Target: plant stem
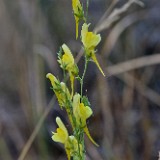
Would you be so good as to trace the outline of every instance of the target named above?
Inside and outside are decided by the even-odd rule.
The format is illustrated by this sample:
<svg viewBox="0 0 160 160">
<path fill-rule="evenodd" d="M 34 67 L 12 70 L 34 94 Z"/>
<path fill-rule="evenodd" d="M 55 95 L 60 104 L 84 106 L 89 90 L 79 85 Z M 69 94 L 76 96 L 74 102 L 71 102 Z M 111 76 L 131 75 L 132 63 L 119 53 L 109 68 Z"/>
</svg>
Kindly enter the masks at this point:
<svg viewBox="0 0 160 160">
<path fill-rule="evenodd" d="M 88 63 L 88 59 L 85 55 L 85 64 L 84 71 L 82 77 L 80 81 L 81 87 L 81 99 L 83 95 L 83 84 L 85 75 L 87 70 Z"/>
<path fill-rule="evenodd" d="M 84 132 L 82 132 L 82 160 L 85 160 L 85 151 L 84 138 Z"/>
<path fill-rule="evenodd" d="M 63 67 L 63 72 L 64 82 L 66 85 L 67 79 L 66 72 L 64 68 Z"/>
<path fill-rule="evenodd" d="M 88 12 L 89 4 L 89 0 L 87 0 L 86 9 L 86 22 L 88 18 Z"/>
<path fill-rule="evenodd" d="M 80 82 L 81 82 L 81 100 L 83 96 L 83 85 L 84 79 L 87 69 L 88 63 L 88 59 L 86 55 L 85 56 L 85 65 L 83 74 Z M 82 150 L 82 160 L 85 160 L 85 151 L 84 138 L 84 132 L 81 132 L 80 138 L 81 136 L 80 140 L 81 138 Z"/>
</svg>

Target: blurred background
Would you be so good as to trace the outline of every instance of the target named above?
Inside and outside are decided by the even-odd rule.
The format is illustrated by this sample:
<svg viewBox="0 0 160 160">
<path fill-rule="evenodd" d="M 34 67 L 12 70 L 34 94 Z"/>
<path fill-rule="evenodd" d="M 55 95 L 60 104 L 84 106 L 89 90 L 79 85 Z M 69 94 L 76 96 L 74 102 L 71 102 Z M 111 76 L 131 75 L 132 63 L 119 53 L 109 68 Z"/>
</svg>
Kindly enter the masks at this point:
<svg viewBox="0 0 160 160">
<path fill-rule="evenodd" d="M 87 155 L 87 160 L 158 160 L 158 151 L 160 151 L 160 0 L 144 0 L 144 8 L 139 1 L 134 3 L 123 0 L 90 0 L 88 21 L 91 22 L 90 29 L 99 32 L 102 37 L 101 43 L 97 49 L 97 57 L 106 75 L 105 79 L 94 64 L 90 62 L 85 79 L 84 92 L 89 98 L 94 114 L 88 121 L 88 126 L 92 136 L 101 147 L 96 148 L 86 137 Z M 45 75 L 50 72 L 62 79 L 62 72 L 57 63 L 57 53 L 61 45 L 65 43 L 70 47 L 75 56 L 80 55 L 81 42 L 75 40 L 75 24 L 72 10 L 71 1 L 61 0 L 18 0 L 14 1 L 8 0 L 1 0 L 0 3 L 0 160 L 59 160 L 63 160 L 67 159 L 62 145 L 51 141 L 51 131 L 55 131 L 56 127 L 55 120 L 56 115 L 60 116 L 69 128 L 69 124 L 65 112 L 60 110 L 52 92 L 49 80 L 46 79 Z M 83 56 L 78 63 L 81 74 L 83 71 Z M 77 82 L 77 92 L 79 89 Z M 86 1 L 83 0 L 85 6 Z"/>
</svg>

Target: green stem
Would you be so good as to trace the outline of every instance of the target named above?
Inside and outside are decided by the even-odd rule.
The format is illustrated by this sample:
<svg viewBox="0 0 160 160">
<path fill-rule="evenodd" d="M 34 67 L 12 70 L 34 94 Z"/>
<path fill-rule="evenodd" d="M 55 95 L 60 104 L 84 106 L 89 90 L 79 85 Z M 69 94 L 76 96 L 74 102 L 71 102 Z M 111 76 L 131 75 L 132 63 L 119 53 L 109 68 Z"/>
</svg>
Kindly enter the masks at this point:
<svg viewBox="0 0 160 160">
<path fill-rule="evenodd" d="M 66 110 L 68 114 L 69 117 L 69 115 L 71 116 L 71 120 L 73 124 L 72 125 L 74 134 L 78 142 L 78 152 L 77 156 L 73 157 L 74 160 L 85 160 L 85 156 L 84 141 L 84 134 L 83 130 L 82 130 L 77 126 L 75 116 L 74 118 L 73 112 L 72 103 L 68 97 L 66 93 L 67 93 L 67 91 L 63 92 L 65 93 L 65 97 L 67 101 L 66 102 L 67 106 L 66 104 Z M 87 66 L 88 61 L 86 59 L 88 58 L 85 58 L 85 66 L 83 76 L 82 74 L 81 86 L 83 89 L 83 85 L 84 77 L 86 72 Z M 63 71 L 64 81 L 66 85 L 67 79 L 66 72 L 63 68 Z M 82 92 L 81 93 L 82 95 Z"/>
<path fill-rule="evenodd" d="M 83 95 L 83 84 L 85 75 L 87 70 L 88 63 L 88 59 L 85 55 L 85 64 L 84 71 L 82 77 L 80 81 L 81 87 L 81 99 Z"/>
<path fill-rule="evenodd" d="M 85 160 L 85 151 L 84 138 L 84 132 L 82 132 L 82 160 Z"/>
<path fill-rule="evenodd" d="M 71 117 L 71 119 L 69 120 L 73 121 L 71 123 L 73 131 L 76 127 L 76 121 L 74 116 L 73 113 L 72 103 L 70 99 L 68 99 L 67 92 L 67 90 L 65 90 L 66 105 L 66 111 L 69 117 L 70 115 Z M 65 69 L 63 69 L 64 82 L 66 85 L 67 81 L 67 78 Z"/>
<path fill-rule="evenodd" d="M 81 87 L 81 100 L 83 96 L 83 90 L 84 78 L 87 70 L 88 62 L 89 62 L 87 56 L 85 56 L 85 64 L 84 71 L 82 77 L 80 81 Z M 80 132 L 79 139 L 80 137 L 80 143 L 82 146 L 82 157 L 81 155 L 82 160 L 85 160 L 85 151 L 84 138 L 84 132 L 82 132 L 84 131 Z"/>
<path fill-rule="evenodd" d="M 67 79 L 66 72 L 64 68 L 63 71 L 64 82 L 66 85 Z"/>
<path fill-rule="evenodd" d="M 87 0 L 86 9 L 86 22 L 88 18 L 88 12 L 89 4 L 89 0 Z"/>
<path fill-rule="evenodd" d="M 76 131 L 75 135 L 76 133 L 76 138 L 78 142 L 78 153 L 76 157 L 75 156 L 74 160 L 85 160 L 84 157 L 85 157 L 84 154 L 83 149 L 84 151 L 83 142 L 82 144 L 84 136 L 82 139 L 82 130 L 80 128 L 76 128 L 75 133 Z"/>
</svg>

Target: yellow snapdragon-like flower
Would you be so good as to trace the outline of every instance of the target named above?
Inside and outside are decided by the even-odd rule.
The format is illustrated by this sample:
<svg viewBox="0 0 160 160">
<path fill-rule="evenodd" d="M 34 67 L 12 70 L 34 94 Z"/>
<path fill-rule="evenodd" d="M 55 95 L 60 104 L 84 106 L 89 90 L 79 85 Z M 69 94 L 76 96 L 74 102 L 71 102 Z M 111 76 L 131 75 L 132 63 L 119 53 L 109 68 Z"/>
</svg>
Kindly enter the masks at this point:
<svg viewBox="0 0 160 160">
<path fill-rule="evenodd" d="M 64 144 L 65 149 L 68 159 L 69 160 L 71 159 L 71 155 L 72 157 L 77 151 L 78 153 L 78 143 L 75 137 L 74 136 L 70 136 L 69 137 L 68 132 L 65 126 L 59 117 L 56 118 L 56 123 L 58 124 L 58 128 L 57 128 L 56 132 L 52 132 L 53 136 L 52 135 L 52 140 L 56 142 L 60 142 L 60 143 Z"/>
<path fill-rule="evenodd" d="M 99 43 L 101 41 L 101 37 L 100 34 L 96 34 L 92 32 L 88 32 L 88 29 L 90 24 L 87 25 L 85 22 L 82 27 L 81 34 L 81 38 L 83 39 L 81 39 L 84 46 L 85 52 L 87 57 L 92 59 L 95 63 L 103 75 L 104 77 L 105 75 L 99 64 L 99 62 L 97 60 L 95 53 L 95 48 Z"/>
<path fill-rule="evenodd" d="M 80 103 L 80 94 L 76 93 L 73 98 L 73 113 L 76 118 L 76 121 L 79 126 L 84 127 L 86 126 L 86 121 L 92 114 L 93 113 L 90 107 L 88 106 L 84 106 L 84 104 L 82 103 Z"/>
<path fill-rule="evenodd" d="M 88 137 L 92 142 L 92 144 L 93 142 L 96 146 L 97 144 L 93 139 L 91 136 L 87 127 L 86 121 L 92 114 L 93 113 L 91 108 L 89 106 L 85 106 L 83 102 L 82 104 L 80 101 L 80 94 L 78 94 L 76 93 L 73 98 L 73 113 L 75 117 L 77 125 L 84 129 L 84 131 Z"/>
<path fill-rule="evenodd" d="M 72 0 L 72 6 L 74 14 L 76 25 L 76 40 L 78 37 L 78 28 L 80 19 L 83 18 L 84 14 L 83 16 L 83 9 L 81 4 L 79 0 Z"/>
<path fill-rule="evenodd" d="M 53 74 L 49 73 L 45 76 L 50 80 L 54 91 L 59 103 L 60 107 L 62 107 L 66 106 L 66 103 L 67 99 L 71 99 L 71 96 L 68 89 L 65 84 L 66 83 L 61 82 L 60 83 L 58 79 L 57 81 L 57 79 Z"/>
<path fill-rule="evenodd" d="M 64 66 L 65 69 L 69 71 L 70 70 L 73 68 L 74 64 L 74 59 L 72 54 L 69 48 L 65 43 L 64 45 L 63 43 L 62 48 L 64 52 L 63 56 L 62 56 L 61 60 L 58 60 L 58 61 L 63 69 Z"/>
<path fill-rule="evenodd" d="M 60 64 L 61 68 L 63 68 L 68 71 L 70 77 L 71 85 L 72 92 L 71 94 L 73 97 L 74 87 L 74 81 L 75 77 L 78 73 L 78 68 L 74 60 L 74 58 L 69 48 L 65 43 L 64 45 L 63 43 L 62 48 L 64 52 L 64 53 L 60 59 L 58 61 Z"/>
<path fill-rule="evenodd" d="M 68 136 L 68 132 L 65 126 L 59 117 L 56 118 L 56 124 L 57 122 L 59 129 L 58 127 L 56 131 L 58 132 L 54 133 L 56 132 L 52 132 L 53 135 L 52 138 L 53 141 L 58 142 L 65 144 L 68 139 L 69 135 Z"/>
</svg>

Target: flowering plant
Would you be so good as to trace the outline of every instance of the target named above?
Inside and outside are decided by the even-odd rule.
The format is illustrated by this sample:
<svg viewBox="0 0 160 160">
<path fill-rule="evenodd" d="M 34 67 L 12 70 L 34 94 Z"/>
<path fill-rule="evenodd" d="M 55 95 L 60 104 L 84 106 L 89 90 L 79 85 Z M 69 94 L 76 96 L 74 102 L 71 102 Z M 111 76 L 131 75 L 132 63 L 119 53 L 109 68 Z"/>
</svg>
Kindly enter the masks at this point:
<svg viewBox="0 0 160 160">
<path fill-rule="evenodd" d="M 64 82 L 60 82 L 53 74 L 49 73 L 46 76 L 50 81 L 54 92 L 58 100 L 59 106 L 60 104 L 61 109 L 65 109 L 68 115 L 69 120 L 72 126 L 73 134 L 69 136 L 68 132 L 60 117 L 56 117 L 56 122 L 58 126 L 56 132 L 52 132 L 53 136 L 52 135 L 52 140 L 63 144 L 68 158 L 70 160 L 72 156 L 74 160 L 84 160 L 85 158 L 84 134 L 86 134 L 93 144 L 98 145 L 91 136 L 86 123 L 87 119 L 91 116 L 93 112 L 91 108 L 90 103 L 87 97 L 83 95 L 83 87 L 84 77 L 86 73 L 88 63 L 91 59 L 96 64 L 101 73 L 105 76 L 105 75 L 98 62 L 95 54 L 96 52 L 95 48 L 99 44 L 101 40 L 101 36 L 88 30 L 90 24 L 87 24 L 87 18 L 84 10 L 82 5 L 79 0 L 72 0 L 72 4 L 76 25 L 76 39 L 78 38 L 78 34 L 79 22 L 82 21 L 84 22 L 82 26 L 81 33 L 81 38 L 82 46 L 84 50 L 85 64 L 84 70 L 82 76 L 79 75 L 79 70 L 71 51 L 67 45 L 63 44 L 58 54 L 58 61 L 63 71 L 64 75 Z M 81 89 L 81 93 L 74 92 L 74 83 L 75 79 L 79 80 Z M 70 80 L 70 85 L 69 87 L 66 85 L 67 77 L 68 73 Z M 87 11 L 88 13 L 88 2 L 87 4 Z"/>
</svg>

